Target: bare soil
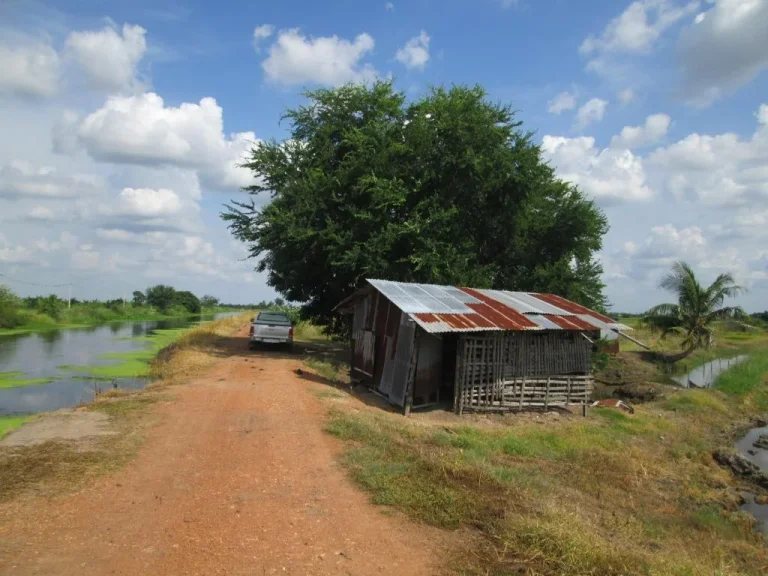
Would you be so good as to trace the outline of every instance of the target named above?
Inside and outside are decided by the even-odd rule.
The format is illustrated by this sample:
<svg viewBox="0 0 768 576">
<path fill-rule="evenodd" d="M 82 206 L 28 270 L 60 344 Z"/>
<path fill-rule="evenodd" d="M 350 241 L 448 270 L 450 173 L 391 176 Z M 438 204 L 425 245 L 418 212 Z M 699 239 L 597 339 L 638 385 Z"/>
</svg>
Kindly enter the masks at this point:
<svg viewBox="0 0 768 576">
<path fill-rule="evenodd" d="M 374 505 L 349 481 L 334 459 L 341 446 L 322 430 L 326 409 L 321 398 L 311 392 L 312 383 L 293 372 L 301 365 L 300 358 L 268 351 L 248 353 L 244 330 L 229 344 L 229 355 L 221 359 L 205 377 L 172 389 L 176 399 L 155 404 L 151 409 L 158 421 L 134 460 L 119 472 L 100 477 L 84 490 L 56 499 L 18 499 L 0 505 L 0 574 L 156 575 L 371 574 L 423 575 L 444 573 L 448 537 L 444 532 L 409 522 L 402 516 Z"/>
<path fill-rule="evenodd" d="M 44 416 L 25 425 L 9 434 L 0 441 L 0 446 L 7 447 L 20 447 L 37 445 L 50 441 L 77 441 L 116 433 L 110 427 L 108 415 L 102 413 L 82 411 L 58 411 Z"/>
</svg>

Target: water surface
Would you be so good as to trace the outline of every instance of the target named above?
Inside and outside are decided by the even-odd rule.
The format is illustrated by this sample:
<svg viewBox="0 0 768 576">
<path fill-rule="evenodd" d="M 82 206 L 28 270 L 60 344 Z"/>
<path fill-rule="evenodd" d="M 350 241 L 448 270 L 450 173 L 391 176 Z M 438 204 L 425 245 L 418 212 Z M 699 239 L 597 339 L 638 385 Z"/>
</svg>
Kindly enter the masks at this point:
<svg viewBox="0 0 768 576">
<path fill-rule="evenodd" d="M 715 360 L 702 365 L 682 376 L 672 378 L 684 387 L 689 388 L 707 388 L 712 387 L 718 376 L 729 369 L 747 359 L 747 355 L 741 355 L 730 358 L 724 358 Z"/>
<path fill-rule="evenodd" d="M 760 435 L 768 434 L 768 427 L 752 428 L 745 436 L 736 443 L 737 450 L 747 459 L 758 466 L 762 472 L 768 473 L 768 450 L 756 448 L 753 445 Z M 746 495 L 747 503 L 741 508 L 750 513 L 758 519 L 764 532 L 768 533 L 768 505 L 763 505 L 755 503 L 753 494 Z M 750 449 L 755 454 L 750 454 Z"/>
<path fill-rule="evenodd" d="M 228 314 L 218 314 L 150 321 L 112 323 L 84 328 L 63 329 L 27 334 L 0 336 L 0 372 L 24 371 L 23 379 L 54 378 L 50 383 L 16 388 L 0 389 L 0 415 L 33 413 L 71 407 L 92 401 L 95 387 L 99 386 L 103 390 L 114 386 L 111 382 L 87 380 L 59 367 L 69 365 L 105 365 L 116 361 L 99 358 L 103 353 L 128 352 L 143 349 L 152 344 L 136 337 L 151 335 L 154 330 L 186 328 L 202 321 L 208 321 Z M 119 388 L 132 389 L 142 388 L 148 381 L 143 378 L 118 379 L 116 383 Z"/>
</svg>

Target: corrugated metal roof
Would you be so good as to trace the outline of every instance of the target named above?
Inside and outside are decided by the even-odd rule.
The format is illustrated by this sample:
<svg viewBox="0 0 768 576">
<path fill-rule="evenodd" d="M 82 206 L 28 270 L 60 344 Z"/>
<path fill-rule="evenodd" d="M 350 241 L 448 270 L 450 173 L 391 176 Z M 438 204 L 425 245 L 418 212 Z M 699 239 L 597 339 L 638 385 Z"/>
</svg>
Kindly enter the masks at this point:
<svg viewBox="0 0 768 576">
<path fill-rule="evenodd" d="M 630 328 L 594 311 L 555 295 L 497 290 L 464 288 L 438 285 L 405 283 L 374 279 L 367 281 L 395 305 L 408 315 L 427 332 L 433 333 L 508 330 L 512 331 L 529 330 L 553 330 L 596 331 L 602 329 L 630 330 Z"/>
</svg>

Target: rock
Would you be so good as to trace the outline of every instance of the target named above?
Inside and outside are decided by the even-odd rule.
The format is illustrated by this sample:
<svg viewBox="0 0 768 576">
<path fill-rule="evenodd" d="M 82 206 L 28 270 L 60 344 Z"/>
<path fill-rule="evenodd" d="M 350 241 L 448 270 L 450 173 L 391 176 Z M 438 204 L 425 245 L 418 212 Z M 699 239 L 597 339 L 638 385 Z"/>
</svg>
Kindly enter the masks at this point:
<svg viewBox="0 0 768 576">
<path fill-rule="evenodd" d="M 760 472 L 758 466 L 754 464 L 736 452 L 721 450 L 717 450 L 712 455 L 716 462 L 722 466 L 730 469 L 735 475 L 743 477 L 749 477 Z"/>
<path fill-rule="evenodd" d="M 768 415 L 761 415 L 763 416 L 759 416 L 754 419 L 754 425 L 757 427 L 764 427 L 768 426 Z"/>
<path fill-rule="evenodd" d="M 757 451 L 753 449 L 749 449 L 748 448 L 747 453 L 753 456 L 757 454 Z"/>
<path fill-rule="evenodd" d="M 620 398 L 629 400 L 640 403 L 645 402 L 652 401 L 662 397 L 661 389 L 658 385 L 647 383 L 632 383 L 621 386 L 613 391 L 613 395 Z"/>
<path fill-rule="evenodd" d="M 764 488 L 768 488 L 768 474 L 762 473 L 757 465 L 756 465 L 737 452 L 722 450 L 716 450 L 712 455 L 715 461 L 722 466 L 731 470 L 735 475 L 753 482 L 759 486 Z"/>
<path fill-rule="evenodd" d="M 758 437 L 758 438 L 753 444 L 754 447 L 766 450 L 768 450 L 768 434 L 763 434 Z"/>
</svg>

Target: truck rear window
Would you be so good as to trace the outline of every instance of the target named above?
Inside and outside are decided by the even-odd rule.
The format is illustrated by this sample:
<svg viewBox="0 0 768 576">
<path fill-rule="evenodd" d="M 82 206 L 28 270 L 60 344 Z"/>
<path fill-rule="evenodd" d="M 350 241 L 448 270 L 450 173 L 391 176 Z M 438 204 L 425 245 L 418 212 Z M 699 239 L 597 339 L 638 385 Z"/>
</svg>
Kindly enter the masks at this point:
<svg viewBox="0 0 768 576">
<path fill-rule="evenodd" d="M 286 314 L 282 313 L 272 312 L 260 312 L 257 317 L 256 321 L 284 324 L 290 324 L 290 321 Z"/>
</svg>

